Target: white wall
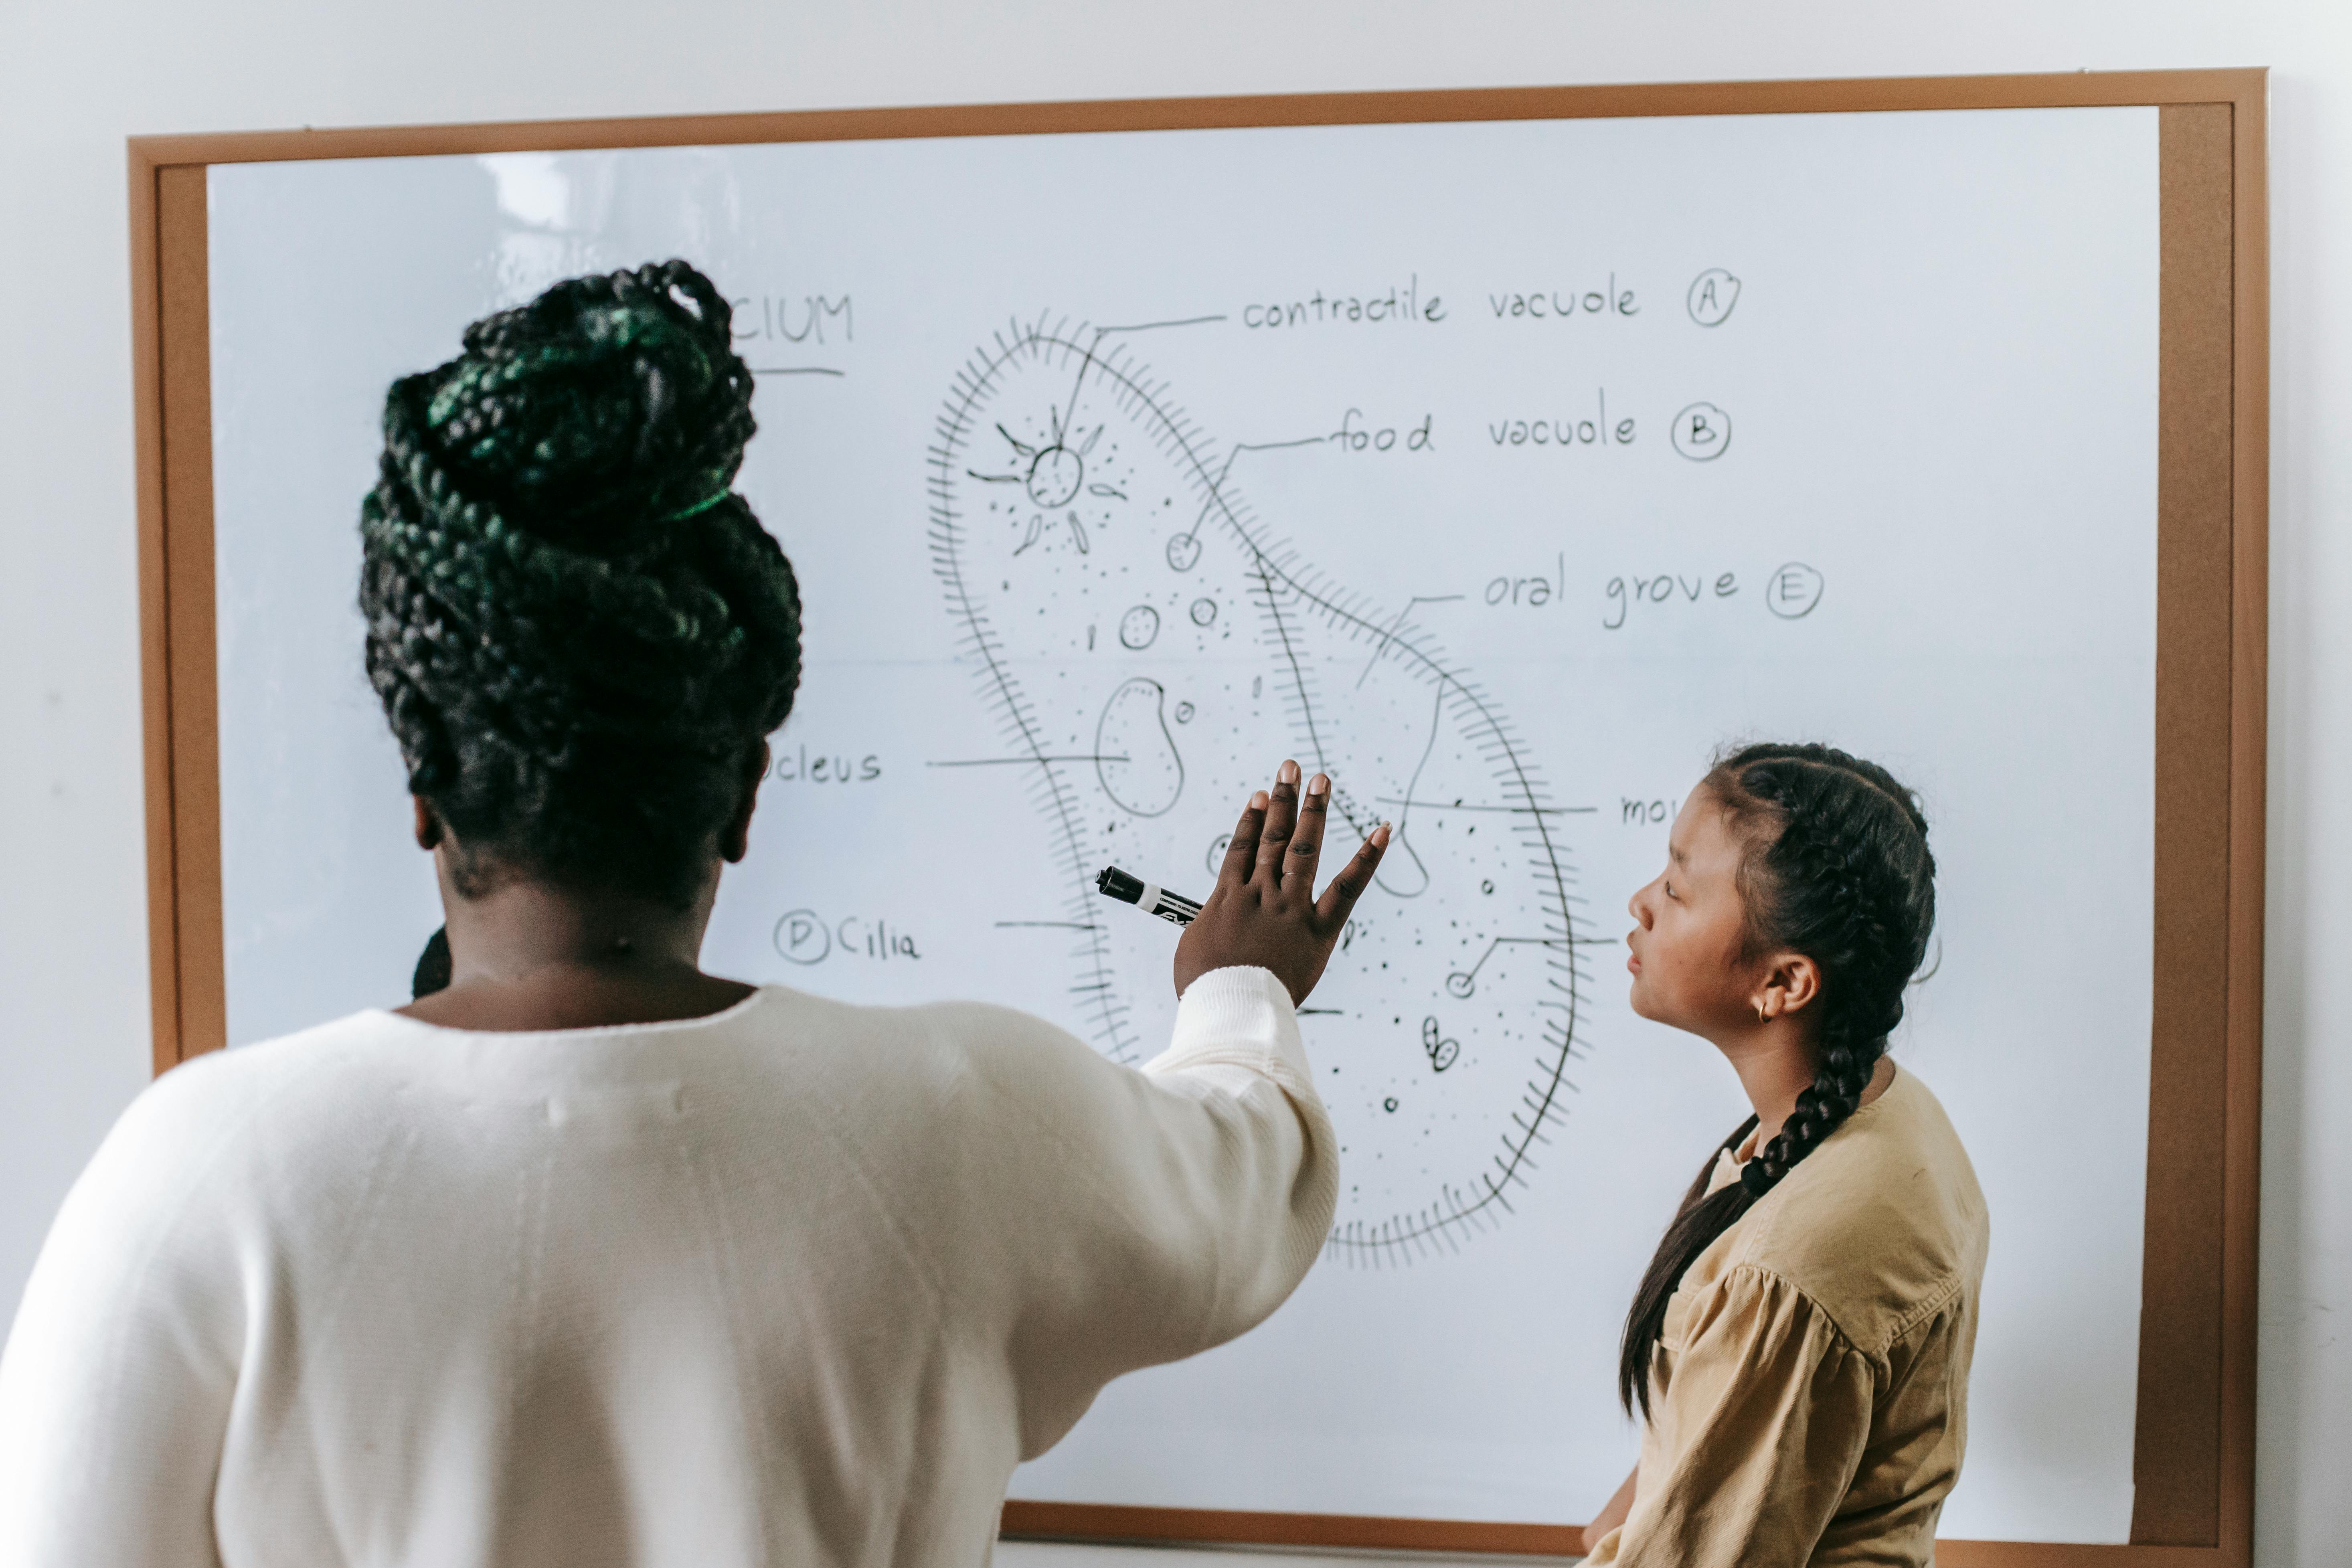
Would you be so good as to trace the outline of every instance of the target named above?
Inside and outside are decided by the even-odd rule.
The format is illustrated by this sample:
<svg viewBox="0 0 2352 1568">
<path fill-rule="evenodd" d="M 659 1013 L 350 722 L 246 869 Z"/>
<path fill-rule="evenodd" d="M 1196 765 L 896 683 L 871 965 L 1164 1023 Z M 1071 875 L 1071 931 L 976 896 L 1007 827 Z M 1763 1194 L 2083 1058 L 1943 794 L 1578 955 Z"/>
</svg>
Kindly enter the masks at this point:
<svg viewBox="0 0 2352 1568">
<path fill-rule="evenodd" d="M 2342 525 L 2352 475 L 2352 9 L 2338 0 L 1979 0 L 1934 6 L 1874 0 L 1327 0 L 1291 5 L 1200 0 L 1146 10 L 1065 0 L 757 5 L 715 0 L 424 0 L 328 8 L 273 0 L 16 0 L 0 4 L 0 1308 L 12 1304 L 56 1203 L 100 1135 L 144 1079 L 148 1052 L 123 138 L 130 133 L 989 100 L 1517 84 L 2272 65 L 2274 324 L 2271 825 L 2258 1561 L 2282 1568 L 2352 1560 L 2352 993 L 2326 955 L 2352 952 L 2352 903 L 2326 891 L 2352 873 L 2352 828 L 2326 806 L 2352 770 L 2352 537 Z"/>
</svg>

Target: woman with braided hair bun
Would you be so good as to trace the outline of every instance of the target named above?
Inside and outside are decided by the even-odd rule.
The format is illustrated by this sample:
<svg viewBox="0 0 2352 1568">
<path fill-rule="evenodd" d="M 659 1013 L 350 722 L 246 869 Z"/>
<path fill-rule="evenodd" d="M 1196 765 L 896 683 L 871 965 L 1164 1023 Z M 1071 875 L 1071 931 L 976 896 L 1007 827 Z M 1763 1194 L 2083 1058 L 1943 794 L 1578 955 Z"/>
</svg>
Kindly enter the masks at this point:
<svg viewBox="0 0 2352 1568">
<path fill-rule="evenodd" d="M 447 865 L 458 893 L 485 892 L 499 870 L 562 882 L 603 881 L 684 906 L 703 889 L 707 842 L 736 859 L 765 739 L 788 715 L 800 675 L 800 601 L 791 564 L 730 485 L 752 431 L 752 376 L 727 341 L 729 308 L 698 271 L 677 262 L 568 283 L 469 329 L 461 358 L 394 384 L 387 399 L 380 479 L 362 508 L 366 667 L 406 761 L 424 847 L 453 837 Z"/>
<path fill-rule="evenodd" d="M 976 1004 L 865 1008 L 704 973 L 698 957 L 723 867 L 746 856 L 757 788 L 801 678 L 801 602 L 791 564 L 731 484 L 752 431 L 752 376 L 731 348 L 729 305 L 702 274 L 677 261 L 567 282 L 467 330 L 459 357 L 391 386 L 379 474 L 361 510 L 365 667 L 404 756 L 417 843 L 431 853 L 447 922 L 417 963 L 414 1001 L 181 1066 L 131 1106 L 67 1202 L 32 1277 L 0 1368 L 0 1563 L 17 1568 L 323 1564 L 394 1568 L 972 1564 L 987 1561 L 1013 1468 L 1057 1442 L 1113 1376 L 1228 1341 L 1279 1306 L 1320 1251 L 1338 1197 L 1337 1149 L 1296 1021 L 1381 855 L 1383 828 L 1316 895 L 1331 782 L 1286 762 L 1243 809 L 1214 893 L 1177 946 L 1174 1040 L 1141 1070 L 1117 1065 L 1045 1021 Z"/>
<path fill-rule="evenodd" d="M 1965 1442 L 1966 1388 L 1989 1234 L 1984 1201 L 1958 1138 L 1932 1093 L 1885 1054 L 1933 929 L 1935 866 L 1916 798 L 1883 768 L 1825 745 L 1751 745 L 1725 754 L 1692 792 L 1672 828 L 1667 868 L 1631 900 L 1631 1002 L 1637 1014 L 1707 1038 L 1733 1066 L 1755 1111 L 1707 1158 L 1661 1242 L 1627 1313 L 1619 1366 L 1620 1398 L 1646 1422 L 1640 1465 L 1586 1531 L 1587 1562 L 1629 1568 L 1777 1568 L 1786 1564 L 1929 1564 L 1939 1508 L 1958 1477 Z"/>
</svg>

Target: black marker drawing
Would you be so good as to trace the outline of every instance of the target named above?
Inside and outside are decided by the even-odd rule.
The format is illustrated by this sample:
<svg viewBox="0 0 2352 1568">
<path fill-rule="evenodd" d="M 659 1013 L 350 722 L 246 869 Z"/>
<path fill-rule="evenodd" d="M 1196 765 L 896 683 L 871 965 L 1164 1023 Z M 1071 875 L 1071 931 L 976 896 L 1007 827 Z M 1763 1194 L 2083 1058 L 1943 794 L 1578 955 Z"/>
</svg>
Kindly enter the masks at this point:
<svg viewBox="0 0 2352 1568">
<path fill-rule="evenodd" d="M 1160 816 L 1174 807 L 1183 789 L 1184 766 L 1169 726 L 1165 689 L 1157 680 L 1138 677 L 1119 684 L 1103 708 L 1097 728 L 1097 775 L 1105 795 L 1125 813 L 1147 818 Z"/>
<path fill-rule="evenodd" d="M 822 962 L 832 951 L 832 937 L 826 922 L 813 910 L 804 909 L 792 911 L 780 918 L 773 932 L 773 945 L 780 955 L 793 963 L 805 966 Z"/>
<path fill-rule="evenodd" d="M 1132 651 L 1140 651 L 1150 647 L 1157 638 L 1160 628 L 1160 613 L 1150 605 L 1139 605 L 1129 609 L 1121 618 L 1118 633 L 1121 645 Z"/>
<path fill-rule="evenodd" d="M 1008 324 L 956 376 L 929 455 L 932 559 L 982 693 L 1001 725 L 1005 763 L 1024 761 L 1070 930 L 1068 994 L 1097 1048 L 1121 1061 L 1144 1056 L 1133 1001 L 1167 985 L 1167 938 L 1145 921 L 1097 922 L 1094 876 L 1114 856 L 1215 868 L 1235 807 L 1281 754 L 1334 777 L 1327 860 L 1390 817 L 1398 828 L 1389 858 L 1317 993 L 1312 1027 L 1335 1072 L 1319 1078 L 1349 1158 L 1351 1184 L 1328 1245 L 1349 1260 L 1374 1264 L 1443 1253 L 1507 1215 L 1563 1120 L 1588 974 L 1578 950 L 1590 941 L 1563 834 L 1578 807 L 1558 806 L 1496 701 L 1414 621 L 1418 599 L 1395 611 L 1340 585 L 1253 514 L 1234 469 L 1349 460 L 1321 438 L 1220 445 L 1126 347 L 1133 329 L 1090 328 L 1050 318 Z M 1475 975 L 1472 1005 L 1447 985 L 1448 973 Z M 1090 644 L 1088 626 L 1118 628 Z"/>
<path fill-rule="evenodd" d="M 1692 319 L 1703 327 L 1718 326 L 1730 316 L 1738 298 L 1741 281 L 1724 268 L 1717 268 L 1705 270 L 1695 279 L 1686 294 L 1686 307 Z"/>
<path fill-rule="evenodd" d="M 1549 944 L 1550 939 L 1543 937 L 1517 936 L 1499 936 L 1493 939 L 1468 969 L 1449 973 L 1445 981 L 1445 990 L 1454 997 L 1465 999 L 1475 994 L 1479 972 L 1498 949 L 1506 945 Z"/>
<path fill-rule="evenodd" d="M 1810 614 L 1821 600 L 1826 580 L 1819 571 L 1805 563 L 1791 562 L 1784 564 L 1774 572 L 1767 584 L 1766 598 L 1768 606 L 1776 616 L 1786 619 L 1801 618 Z"/>
<path fill-rule="evenodd" d="M 1433 1071 L 1443 1073 L 1459 1058 L 1459 1045 L 1457 1040 L 1444 1037 L 1437 1018 L 1433 1016 L 1423 1020 L 1422 1041 Z"/>
<path fill-rule="evenodd" d="M 1675 416 L 1672 438 L 1677 453 L 1695 461 L 1709 461 L 1720 457 L 1727 449 L 1731 436 L 1731 422 L 1727 413 L 1710 403 L 1699 402 L 1685 406 Z"/>
</svg>

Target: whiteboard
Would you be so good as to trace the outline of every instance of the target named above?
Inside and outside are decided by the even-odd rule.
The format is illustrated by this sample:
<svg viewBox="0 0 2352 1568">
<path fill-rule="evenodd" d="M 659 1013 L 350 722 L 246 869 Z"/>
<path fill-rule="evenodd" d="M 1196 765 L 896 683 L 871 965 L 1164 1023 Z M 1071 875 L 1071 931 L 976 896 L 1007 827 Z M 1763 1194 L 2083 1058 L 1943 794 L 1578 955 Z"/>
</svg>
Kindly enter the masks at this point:
<svg viewBox="0 0 2352 1568">
<path fill-rule="evenodd" d="M 715 971 L 866 1002 L 980 996 L 1039 1012 L 1121 1060 L 1145 1059 L 1168 1035 L 1171 931 L 1087 890 L 1109 861 L 1198 896 L 1240 801 L 1286 754 L 1335 774 L 1344 819 L 1402 831 L 1302 1026 L 1345 1150 L 1333 1243 L 1291 1304 L 1235 1345 L 1115 1384 L 1069 1438 L 1015 1479 L 1018 1498 L 1541 1522 L 1588 1518 L 1637 1449 L 1611 1390 L 1622 1311 L 1683 1185 L 1745 1106 L 1712 1048 L 1632 1016 L 1615 942 L 1681 796 L 1728 740 L 1823 738 L 1883 761 L 1926 794 L 1941 873 L 1939 944 L 1895 1052 L 1943 1098 L 1978 1165 L 1993 1219 L 1965 1472 L 1942 1523 L 1952 1537 L 2122 1542 L 2130 1517 L 2151 995 L 2158 252 L 2157 110 L 2075 109 L 1160 132 L 215 165 L 208 174 L 226 977 L 233 1043 L 397 999 L 437 912 L 428 863 L 409 840 L 399 761 L 360 670 L 356 525 L 388 381 L 450 356 L 464 323 L 571 274 L 685 255 L 731 294 L 761 426 L 739 484 L 796 563 L 807 597 L 808 669 L 741 866 L 728 874 L 705 957 Z"/>
</svg>

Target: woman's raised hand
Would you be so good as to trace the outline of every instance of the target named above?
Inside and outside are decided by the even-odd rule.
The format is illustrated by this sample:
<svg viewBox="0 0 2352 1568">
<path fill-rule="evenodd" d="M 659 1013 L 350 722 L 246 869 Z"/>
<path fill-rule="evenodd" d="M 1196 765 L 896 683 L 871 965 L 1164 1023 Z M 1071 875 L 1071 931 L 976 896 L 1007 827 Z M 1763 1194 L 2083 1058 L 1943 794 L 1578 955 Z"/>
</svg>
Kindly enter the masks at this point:
<svg viewBox="0 0 2352 1568">
<path fill-rule="evenodd" d="M 1330 781 L 1321 773 L 1307 782 L 1302 800 L 1299 767 L 1285 760 L 1270 792 L 1257 792 L 1244 807 L 1226 853 L 1215 888 L 1176 946 L 1173 978 L 1180 996 L 1196 977 L 1217 968 L 1238 965 L 1264 966 L 1284 983 L 1296 1005 L 1304 1002 L 1321 974 L 1357 900 L 1369 887 L 1391 834 L 1386 822 L 1374 830 L 1318 899 L 1313 891 L 1329 804 Z"/>
</svg>

